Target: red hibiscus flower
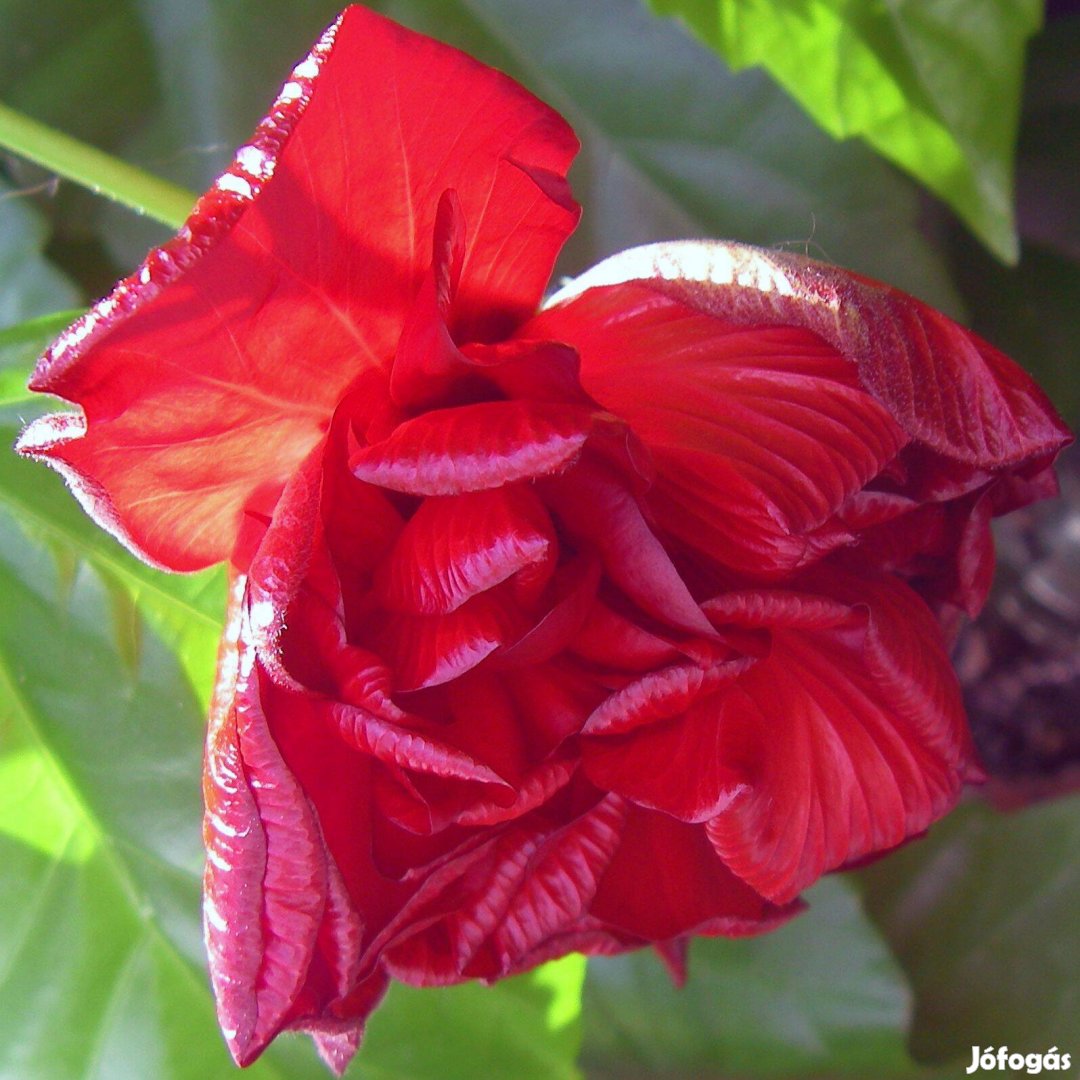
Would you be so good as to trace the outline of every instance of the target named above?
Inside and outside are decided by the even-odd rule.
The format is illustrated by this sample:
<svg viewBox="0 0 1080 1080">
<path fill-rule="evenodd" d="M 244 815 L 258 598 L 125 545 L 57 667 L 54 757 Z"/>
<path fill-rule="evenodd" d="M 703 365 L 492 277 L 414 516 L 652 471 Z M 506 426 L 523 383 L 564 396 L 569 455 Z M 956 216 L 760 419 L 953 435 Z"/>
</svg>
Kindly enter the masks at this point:
<svg viewBox="0 0 1080 1080">
<path fill-rule="evenodd" d="M 250 1063 L 281 1029 L 311 1031 L 332 1067 L 343 1068 L 391 977 L 422 986 L 501 977 L 573 950 L 602 954 L 654 943 L 677 971 L 691 934 L 754 934 L 795 913 L 799 891 L 825 873 L 892 848 L 940 818 L 977 770 L 946 645 L 958 611 L 980 607 L 991 575 L 990 517 L 1051 491 L 1050 460 L 1068 437 L 1042 394 L 1007 358 L 937 313 L 884 286 L 808 260 L 718 242 L 663 245 L 616 255 L 538 309 L 556 254 L 579 217 L 564 177 L 577 143 L 562 119 L 501 74 L 359 8 L 350 8 L 297 68 L 268 116 L 180 233 L 51 347 L 32 384 L 82 407 L 32 424 L 19 449 L 60 469 L 90 514 L 146 560 L 182 572 L 229 559 L 236 573 L 206 756 L 205 928 L 221 1024 L 238 1063 Z"/>
</svg>

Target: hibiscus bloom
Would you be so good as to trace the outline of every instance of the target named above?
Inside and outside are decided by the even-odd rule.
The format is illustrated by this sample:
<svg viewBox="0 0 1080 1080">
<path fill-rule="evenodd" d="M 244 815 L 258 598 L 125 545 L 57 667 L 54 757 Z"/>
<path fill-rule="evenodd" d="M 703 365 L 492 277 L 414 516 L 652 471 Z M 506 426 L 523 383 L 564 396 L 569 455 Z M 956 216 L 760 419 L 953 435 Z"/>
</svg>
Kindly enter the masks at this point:
<svg viewBox="0 0 1080 1080">
<path fill-rule="evenodd" d="M 310 1031 L 333 1068 L 344 1068 L 391 977 L 420 986 L 502 977 L 573 950 L 603 954 L 653 943 L 677 973 L 692 934 L 756 934 L 796 913 L 800 891 L 825 873 L 887 850 L 929 827 L 978 772 L 946 647 L 959 610 L 977 611 L 991 577 L 990 517 L 1053 490 L 1050 461 L 1068 436 L 1043 395 L 1012 362 L 947 319 L 890 288 L 809 260 L 723 243 L 674 243 L 627 252 L 596 267 L 538 309 L 557 253 L 579 218 L 565 176 L 578 143 L 565 121 L 502 74 L 360 8 L 350 8 L 296 69 L 267 117 L 180 232 L 48 350 L 31 383 L 82 408 L 31 424 L 19 449 L 58 468 L 94 518 L 150 563 L 183 572 L 228 559 L 235 573 L 207 747 L 205 928 L 220 1021 L 237 1062 L 250 1063 L 283 1028 Z"/>
</svg>

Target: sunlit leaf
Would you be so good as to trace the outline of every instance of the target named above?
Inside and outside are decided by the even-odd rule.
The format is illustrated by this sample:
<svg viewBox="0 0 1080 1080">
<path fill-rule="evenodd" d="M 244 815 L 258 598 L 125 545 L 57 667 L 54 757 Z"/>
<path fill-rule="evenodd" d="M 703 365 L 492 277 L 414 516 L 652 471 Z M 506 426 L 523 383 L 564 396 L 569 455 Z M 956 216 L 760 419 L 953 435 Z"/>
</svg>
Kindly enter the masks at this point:
<svg viewBox="0 0 1080 1080">
<path fill-rule="evenodd" d="M 822 127 L 837 139 L 859 136 L 944 198 L 998 256 L 1011 263 L 1019 256 L 1013 214 L 1013 152 L 1016 139 L 1026 40 L 1039 28 L 1042 5 L 1036 0 L 933 0 L 919 4 L 869 3 L 831 0 L 649 0 L 656 11 L 679 17 L 737 68 L 763 64 Z"/>
<path fill-rule="evenodd" d="M 481 1077 L 547 1080 L 572 1080 L 580 1075 L 574 1064 L 581 1038 L 579 1012 L 586 965 L 583 957 L 572 955 L 539 969 L 533 976 L 514 978 L 491 988 L 475 983 L 434 991 L 395 985 L 371 1022 L 355 1071 L 360 1077 L 427 1078 L 434 1080 L 474 1080 Z"/>
<path fill-rule="evenodd" d="M 67 135 L 0 103 L 0 147 L 20 155 L 65 179 L 70 180 L 175 229 L 182 223 L 194 202 L 194 195 L 170 183 Z"/>
<path fill-rule="evenodd" d="M 51 315 L 46 315 L 0 330 L 0 407 L 32 401 L 41 402 L 41 398 L 34 395 L 29 391 L 27 384 L 36 359 L 51 340 L 77 317 L 79 311 L 66 311 Z M 55 290 L 62 299 L 66 285 Z"/>
</svg>

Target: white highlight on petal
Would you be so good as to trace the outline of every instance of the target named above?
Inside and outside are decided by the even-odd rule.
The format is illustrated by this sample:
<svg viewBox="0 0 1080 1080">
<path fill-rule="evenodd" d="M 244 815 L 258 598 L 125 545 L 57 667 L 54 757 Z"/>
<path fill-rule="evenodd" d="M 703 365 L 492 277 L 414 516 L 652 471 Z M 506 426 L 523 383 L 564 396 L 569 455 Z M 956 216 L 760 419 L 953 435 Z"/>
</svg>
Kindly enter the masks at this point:
<svg viewBox="0 0 1080 1080">
<path fill-rule="evenodd" d="M 232 173 L 226 173 L 218 178 L 216 185 L 219 190 L 231 192 L 244 199 L 251 199 L 253 194 L 251 185 L 249 181 Z"/>
<path fill-rule="evenodd" d="M 277 617 L 274 603 L 270 600 L 262 599 L 251 602 L 249 610 L 249 623 L 253 631 L 264 633 L 271 629 L 275 624 Z"/>
<path fill-rule="evenodd" d="M 223 933 L 229 931 L 229 925 L 226 919 L 222 915 L 215 904 L 211 895 L 208 892 L 204 898 L 203 909 L 205 919 L 209 924 L 217 930 Z"/>
<path fill-rule="evenodd" d="M 265 151 L 255 145 L 246 145 L 238 150 L 236 156 L 236 162 L 244 172 L 256 179 L 265 179 L 273 172 L 273 164 Z"/>
<path fill-rule="evenodd" d="M 306 59 L 296 66 L 293 70 L 293 75 L 295 79 L 302 79 L 309 80 L 314 78 L 318 73 L 320 65 L 314 57 L 309 55 Z"/>
<path fill-rule="evenodd" d="M 290 80 L 283 85 L 279 94 L 279 102 L 288 102 L 293 101 L 299 98 L 303 95 L 303 87 L 295 81 Z"/>
<path fill-rule="evenodd" d="M 206 855 L 207 859 L 223 872 L 231 872 L 234 866 L 218 852 L 215 847 L 212 846 L 207 848 Z"/>
<path fill-rule="evenodd" d="M 796 287 L 787 268 L 768 251 L 732 242 L 703 240 L 649 244 L 630 249 L 610 257 L 566 284 L 548 299 L 543 306 L 549 308 L 573 299 L 591 288 L 621 284 L 638 280 L 661 280 L 705 283 L 719 286 L 734 285 L 759 292 L 787 296 L 796 296 Z M 834 307 L 837 299 L 827 294 L 819 296 L 807 289 L 804 282 L 797 295 L 806 303 L 821 302 Z"/>
<path fill-rule="evenodd" d="M 220 815 L 210 812 L 207 816 L 215 832 L 225 836 L 234 837 L 240 835 L 239 831 L 235 828 L 227 823 Z"/>
</svg>

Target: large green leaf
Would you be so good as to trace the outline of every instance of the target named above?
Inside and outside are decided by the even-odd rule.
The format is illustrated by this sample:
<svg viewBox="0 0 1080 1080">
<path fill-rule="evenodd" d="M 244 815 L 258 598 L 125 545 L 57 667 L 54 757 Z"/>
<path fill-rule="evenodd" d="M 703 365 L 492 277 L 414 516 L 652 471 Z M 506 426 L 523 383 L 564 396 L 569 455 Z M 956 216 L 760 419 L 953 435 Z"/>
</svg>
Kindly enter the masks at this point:
<svg viewBox="0 0 1080 1080">
<path fill-rule="evenodd" d="M 140 646 L 134 637 L 142 617 L 174 650 L 203 711 L 208 703 L 224 604 L 224 575 L 220 570 L 182 576 L 163 574 L 125 553 L 111 537 L 90 523 L 68 491 L 40 466 L 20 460 L 11 453 L 0 454 L 0 505 L 16 518 L 42 548 L 56 552 L 62 559 L 84 561 L 115 586 L 112 603 L 115 619 L 125 628 L 123 642 L 131 638 L 130 651 L 133 656 Z M 8 446 L 14 442 L 17 431 L 0 429 L 0 439 Z"/>
<path fill-rule="evenodd" d="M 573 1080 L 580 1075 L 575 1065 L 581 1041 L 581 997 L 585 974 L 585 958 L 573 954 L 537 970 L 532 976 L 514 978 L 490 988 L 477 983 L 436 990 L 420 990 L 396 984 L 370 1022 L 356 1072 L 360 1077 L 393 1080 L 475 1080 L 479 1077 L 510 1080 Z"/>
<path fill-rule="evenodd" d="M 1077 89 L 1077 74 L 1080 69 L 1080 13 L 1075 7 L 1070 17 L 1052 20 L 1032 44 L 1018 152 L 1018 205 L 1022 240 L 1037 243 L 1080 263 L 1080 216 L 1077 212 L 1077 177 L 1080 172 L 1080 93 Z"/>
<path fill-rule="evenodd" d="M 629 1065 L 637 1076 L 666 1077 L 782 1076 L 796 1073 L 877 1076 L 911 1072 L 912 1064 L 903 1047 L 911 1003 L 909 989 L 883 941 L 862 912 L 857 897 L 845 883 L 833 877 L 822 882 L 809 893 L 810 910 L 779 931 L 761 938 L 737 940 L 698 940 L 691 946 L 689 983 L 676 990 L 656 959 L 647 952 L 591 963 L 585 995 L 585 1061 L 600 1074 L 618 1076 Z"/>
<path fill-rule="evenodd" d="M 919 1059 L 970 1062 L 970 1046 L 1009 1046 L 1017 1050 L 1044 1052 L 1053 1046 L 1076 1053 L 1077 1018 L 1080 1014 L 1080 935 L 1077 931 L 1077 906 L 1080 901 L 1080 798 L 1075 797 L 1005 815 L 973 800 L 932 829 L 929 837 L 864 871 L 869 909 L 884 931 L 913 984 L 917 1002 L 911 1048 Z"/>
<path fill-rule="evenodd" d="M 657 11 L 678 16 L 737 68 L 763 64 L 822 127 L 837 139 L 859 136 L 945 199 L 1000 258 L 1013 263 L 1019 255 L 1013 215 L 1012 161 L 1017 130 L 1026 41 L 1040 25 L 1042 5 L 1038 0 L 929 0 L 906 4 L 861 0 L 649 0 Z"/>
</svg>

